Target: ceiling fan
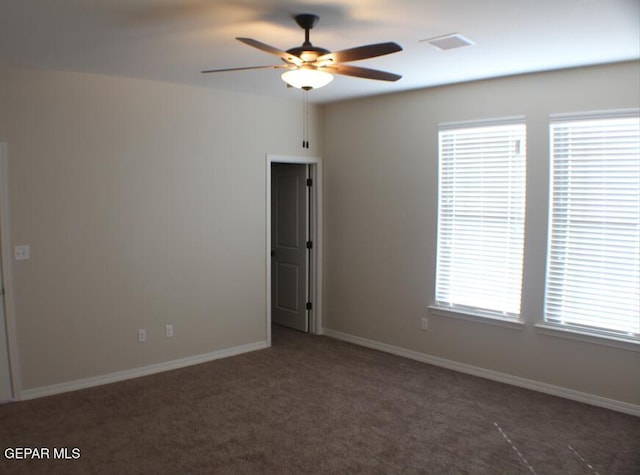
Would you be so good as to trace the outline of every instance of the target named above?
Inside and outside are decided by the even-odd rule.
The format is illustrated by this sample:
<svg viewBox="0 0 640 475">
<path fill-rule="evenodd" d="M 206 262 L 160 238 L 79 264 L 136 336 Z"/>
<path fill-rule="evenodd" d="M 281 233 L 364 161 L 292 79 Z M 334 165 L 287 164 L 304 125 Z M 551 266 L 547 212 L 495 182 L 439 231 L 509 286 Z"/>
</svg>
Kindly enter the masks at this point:
<svg viewBox="0 0 640 475">
<path fill-rule="evenodd" d="M 294 16 L 295 21 L 305 32 L 305 41 L 301 46 L 292 48 L 285 51 L 250 38 L 236 37 L 240 42 L 281 58 L 284 64 L 265 66 L 258 66 L 205 70 L 201 73 L 212 73 L 259 69 L 286 69 L 281 78 L 289 85 L 306 91 L 324 86 L 333 80 L 333 74 L 338 74 L 355 77 L 386 81 L 398 81 L 402 76 L 394 73 L 343 64 L 349 62 L 367 59 L 401 51 L 402 47 L 393 42 L 389 42 L 365 45 L 334 52 L 312 45 L 309 38 L 309 31 L 317 24 L 319 17 L 313 14 L 299 14 Z"/>
</svg>

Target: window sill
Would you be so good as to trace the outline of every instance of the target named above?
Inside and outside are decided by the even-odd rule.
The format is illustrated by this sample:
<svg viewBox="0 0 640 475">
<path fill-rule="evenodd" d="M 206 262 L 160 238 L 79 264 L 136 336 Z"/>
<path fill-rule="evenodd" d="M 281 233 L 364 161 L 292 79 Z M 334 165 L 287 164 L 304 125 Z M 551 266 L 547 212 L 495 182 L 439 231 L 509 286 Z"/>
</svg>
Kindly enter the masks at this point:
<svg viewBox="0 0 640 475">
<path fill-rule="evenodd" d="M 514 329 L 523 329 L 525 325 L 522 321 L 509 318 L 503 318 L 495 316 L 458 309 L 454 309 L 447 307 L 441 307 L 434 304 L 429 306 L 429 314 L 464 320 L 472 322 L 497 326 Z"/>
<path fill-rule="evenodd" d="M 602 334 L 574 327 L 567 327 L 546 323 L 535 324 L 536 329 L 539 334 L 579 341 L 631 351 L 640 352 L 640 341 L 629 339 L 619 336 Z"/>
</svg>

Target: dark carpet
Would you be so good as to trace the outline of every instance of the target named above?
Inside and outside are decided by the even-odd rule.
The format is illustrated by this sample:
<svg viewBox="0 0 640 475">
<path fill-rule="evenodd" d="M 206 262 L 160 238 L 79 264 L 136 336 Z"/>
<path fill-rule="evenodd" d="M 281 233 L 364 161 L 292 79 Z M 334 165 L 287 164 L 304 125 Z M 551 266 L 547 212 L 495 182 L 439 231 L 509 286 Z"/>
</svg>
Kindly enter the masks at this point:
<svg viewBox="0 0 640 475">
<path fill-rule="evenodd" d="M 5 474 L 303 474 L 360 473 L 369 474 L 640 474 L 640 422 L 639 418 L 450 371 L 324 337 L 307 335 L 275 327 L 272 348 L 138 379 L 65 394 L 0 406 L 0 473 Z M 40 459 L 10 459 L 18 447 L 45 448 Z"/>
</svg>

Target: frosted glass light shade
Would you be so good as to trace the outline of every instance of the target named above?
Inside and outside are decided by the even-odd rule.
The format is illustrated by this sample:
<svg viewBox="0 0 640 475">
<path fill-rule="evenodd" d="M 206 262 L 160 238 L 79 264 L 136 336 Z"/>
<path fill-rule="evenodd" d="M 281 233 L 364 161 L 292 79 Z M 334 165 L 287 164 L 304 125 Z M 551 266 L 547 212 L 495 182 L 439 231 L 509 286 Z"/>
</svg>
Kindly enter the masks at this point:
<svg viewBox="0 0 640 475">
<path fill-rule="evenodd" d="M 333 80 L 333 75 L 327 72 L 315 69 L 303 69 L 297 69 L 286 71 L 281 77 L 283 81 L 292 86 L 297 88 L 306 90 L 315 89 L 325 86 Z"/>
</svg>

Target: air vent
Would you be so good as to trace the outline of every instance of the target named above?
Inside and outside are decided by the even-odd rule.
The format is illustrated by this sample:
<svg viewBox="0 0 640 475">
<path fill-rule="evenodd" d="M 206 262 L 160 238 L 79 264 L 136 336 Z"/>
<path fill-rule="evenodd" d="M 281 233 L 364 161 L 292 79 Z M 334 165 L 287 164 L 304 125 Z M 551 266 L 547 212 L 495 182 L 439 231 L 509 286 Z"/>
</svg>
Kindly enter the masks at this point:
<svg viewBox="0 0 640 475">
<path fill-rule="evenodd" d="M 473 45 L 474 42 L 463 36 L 457 33 L 450 34 L 422 40 L 419 42 L 423 43 L 427 43 L 439 50 L 447 50 Z"/>
</svg>

